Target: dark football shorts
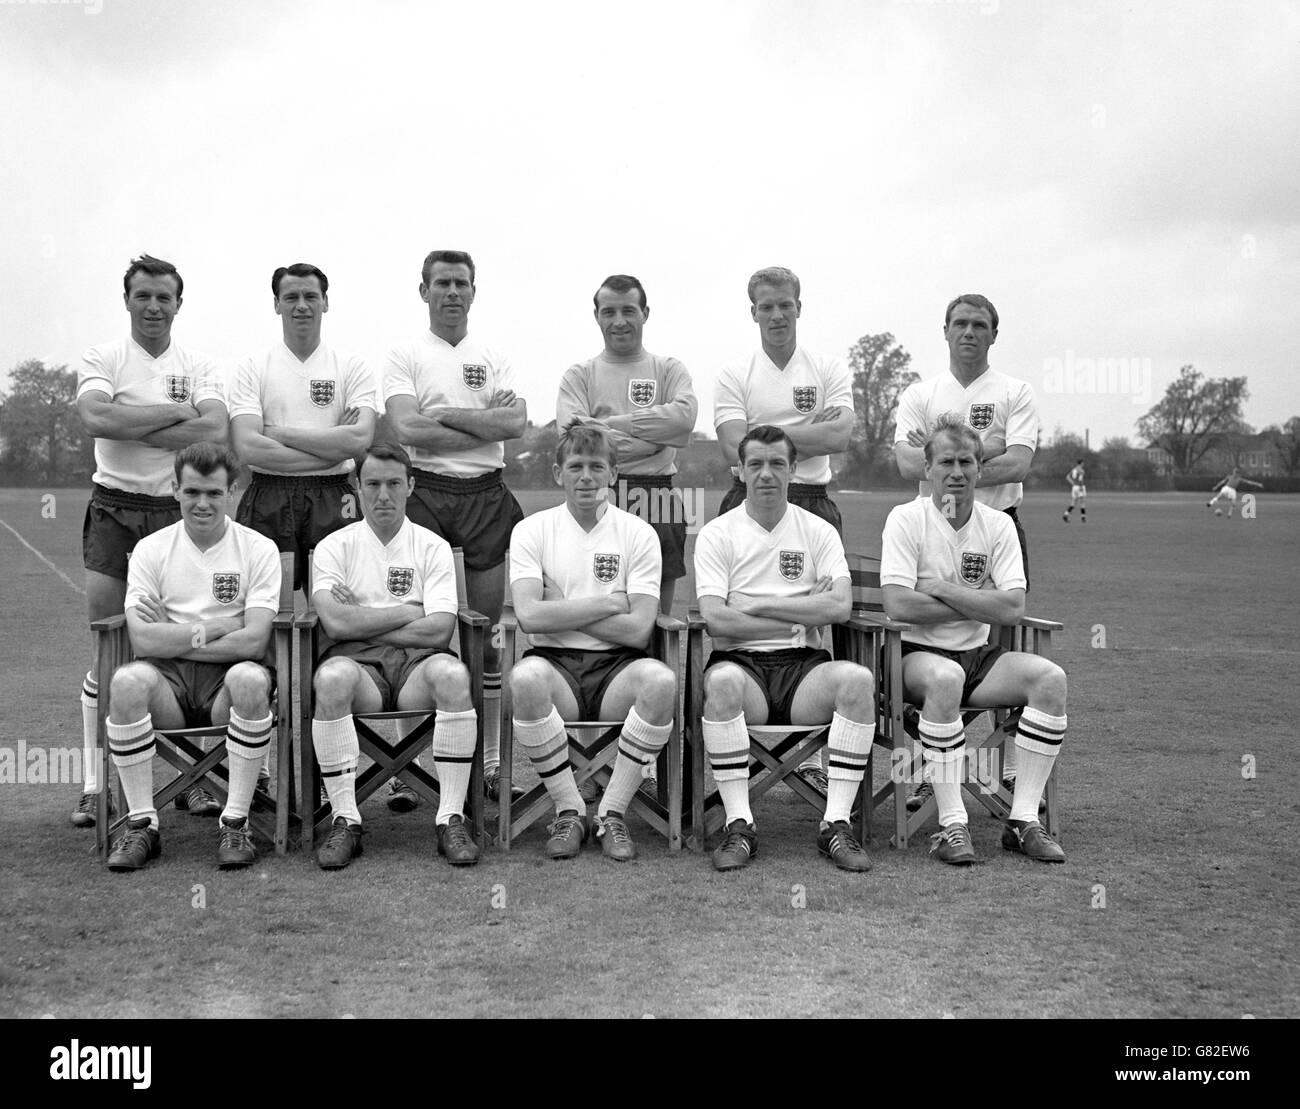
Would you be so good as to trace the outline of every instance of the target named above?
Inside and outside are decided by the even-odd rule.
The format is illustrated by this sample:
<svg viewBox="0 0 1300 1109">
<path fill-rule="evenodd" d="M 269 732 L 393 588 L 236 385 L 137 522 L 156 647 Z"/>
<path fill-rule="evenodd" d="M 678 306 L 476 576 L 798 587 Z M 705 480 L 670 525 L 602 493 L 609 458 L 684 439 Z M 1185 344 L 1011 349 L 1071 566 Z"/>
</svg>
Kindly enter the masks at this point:
<svg viewBox="0 0 1300 1109">
<path fill-rule="evenodd" d="M 630 663 L 649 656 L 642 651 L 631 648 L 619 648 L 611 650 L 587 650 L 546 647 L 528 649 L 523 657 L 537 656 L 551 663 L 569 686 L 578 705 L 578 720 L 598 720 L 601 704 L 610 684 Z"/>
<path fill-rule="evenodd" d="M 178 502 L 172 496 L 156 497 L 117 490 L 94 483 L 83 524 L 83 560 L 85 569 L 126 581 L 129 556 L 135 545 L 141 538 L 179 521 L 181 516 Z"/>
<path fill-rule="evenodd" d="M 250 485 L 238 504 L 235 517 L 236 521 L 271 539 L 280 551 L 294 553 L 294 589 L 304 588 L 309 554 L 325 536 L 362 518 L 357 495 L 348 474 L 302 476 L 265 474 L 254 471 Z"/>
<path fill-rule="evenodd" d="M 831 524 L 842 538 L 843 534 L 842 521 L 839 509 L 826 493 L 826 486 L 817 484 L 790 483 L 787 489 L 787 500 Z M 740 505 L 746 498 L 747 489 L 743 482 L 733 478 L 732 486 L 725 495 L 718 511 L 720 515 Z"/>
<path fill-rule="evenodd" d="M 1011 518 L 1014 523 L 1020 546 L 1026 583 L 1026 595 L 1029 591 L 1029 561 L 1025 531 L 1019 519 L 1017 508 L 1013 506 L 1002 510 L 1007 515 Z"/>
<path fill-rule="evenodd" d="M 952 660 L 962 667 L 964 678 L 962 697 L 962 704 L 968 703 L 970 694 L 982 683 L 999 657 L 1008 652 L 1001 645 L 984 645 L 960 652 L 951 651 L 923 644 L 904 642 L 902 644 L 902 654 L 904 658 L 910 654 L 919 652 L 933 654 Z"/>
<path fill-rule="evenodd" d="M 407 503 L 407 519 L 435 532 L 450 545 L 462 549 L 466 570 L 487 571 L 504 563 L 512 530 L 525 516 L 513 495 L 504 484 L 499 470 L 473 478 L 462 479 L 439 475 L 414 468 L 415 489 Z"/>
<path fill-rule="evenodd" d="M 383 644 L 373 644 L 357 641 L 349 641 L 334 644 L 327 649 L 319 662 L 338 657 L 348 658 L 357 663 L 372 678 L 382 698 L 382 712 L 397 711 L 398 696 L 411 675 L 422 662 L 435 655 L 444 654 L 457 658 L 453 651 L 443 648 L 409 648 Z"/>
<path fill-rule="evenodd" d="M 662 580 L 676 580 L 686 575 L 685 555 L 686 527 L 684 506 L 680 490 L 673 487 L 671 475 L 624 475 L 620 474 L 614 486 L 616 505 L 650 524 L 659 538 L 662 558 Z"/>
<path fill-rule="evenodd" d="M 206 727 L 212 725 L 211 710 L 223 687 L 226 675 L 230 669 L 239 663 L 215 663 L 183 659 L 165 659 L 148 658 L 142 659 L 159 672 L 171 688 L 184 717 L 186 728 Z M 274 668 L 263 663 L 259 663 L 272 679 L 268 700 L 274 705 L 276 674 Z"/>
<path fill-rule="evenodd" d="M 712 651 L 706 665 L 706 671 L 718 663 L 727 662 L 735 663 L 752 676 L 764 693 L 768 706 L 768 717 L 765 723 L 775 725 L 789 724 L 792 704 L 801 683 L 816 667 L 832 660 L 828 651 L 810 648 L 798 648 L 772 651 Z"/>
</svg>

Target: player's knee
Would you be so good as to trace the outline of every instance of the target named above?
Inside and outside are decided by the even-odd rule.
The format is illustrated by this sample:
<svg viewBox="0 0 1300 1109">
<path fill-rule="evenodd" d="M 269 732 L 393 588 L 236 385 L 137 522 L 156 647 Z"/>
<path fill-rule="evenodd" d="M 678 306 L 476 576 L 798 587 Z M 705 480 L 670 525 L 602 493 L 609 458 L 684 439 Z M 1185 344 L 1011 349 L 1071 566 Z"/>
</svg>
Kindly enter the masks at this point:
<svg viewBox="0 0 1300 1109">
<path fill-rule="evenodd" d="M 152 693 L 158 672 L 146 663 L 136 661 L 125 664 L 115 671 L 111 682 L 110 693 L 110 703 L 117 706 L 124 704 L 147 703 Z"/>
<path fill-rule="evenodd" d="M 709 669 L 704 676 L 704 690 L 706 707 L 713 709 L 713 719 L 730 718 L 743 709 L 745 682 L 744 672 L 733 663 L 722 663 Z"/>
<path fill-rule="evenodd" d="M 933 665 L 922 680 L 923 700 L 932 713 L 938 711 L 944 712 L 944 719 L 954 717 L 959 709 L 964 685 L 964 672 L 958 664 L 949 660 L 936 658 Z"/>
<path fill-rule="evenodd" d="M 550 677 L 548 664 L 538 658 L 529 658 L 521 661 L 512 668 L 509 679 L 511 694 L 517 706 L 535 706 L 549 700 Z"/>
<path fill-rule="evenodd" d="M 657 662 L 647 667 L 640 677 L 639 700 L 660 715 L 671 715 L 673 704 L 677 695 L 677 684 L 675 675 L 666 665 Z"/>
<path fill-rule="evenodd" d="M 356 673 L 355 667 L 342 658 L 325 661 L 318 669 L 313 679 L 313 687 L 317 700 L 323 705 L 350 704 Z"/>
<path fill-rule="evenodd" d="M 1030 692 L 1030 703 L 1056 715 L 1064 714 L 1067 695 L 1067 676 L 1059 665 L 1043 659 L 1043 664 L 1034 678 Z"/>
<path fill-rule="evenodd" d="M 235 707 L 264 709 L 269 703 L 271 684 L 269 673 L 259 664 L 252 662 L 240 662 L 231 667 L 225 678 L 225 686 Z"/>
<path fill-rule="evenodd" d="M 872 674 L 868 668 L 855 664 L 846 663 L 837 680 L 835 697 L 837 705 L 858 708 L 869 708 L 872 703 L 874 691 L 874 682 Z"/>
<path fill-rule="evenodd" d="M 436 705 L 448 711 L 464 711 L 471 706 L 469 670 L 458 660 L 448 655 L 439 655 L 426 660 L 421 667 L 422 677 L 432 691 Z"/>
</svg>

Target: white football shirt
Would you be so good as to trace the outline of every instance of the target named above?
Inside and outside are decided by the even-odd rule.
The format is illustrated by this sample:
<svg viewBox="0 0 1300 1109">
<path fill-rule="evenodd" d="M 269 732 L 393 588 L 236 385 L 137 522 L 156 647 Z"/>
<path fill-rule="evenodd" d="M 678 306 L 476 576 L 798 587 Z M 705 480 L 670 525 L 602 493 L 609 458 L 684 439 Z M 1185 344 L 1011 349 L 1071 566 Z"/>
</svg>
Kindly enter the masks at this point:
<svg viewBox="0 0 1300 1109">
<path fill-rule="evenodd" d="M 303 362 L 281 341 L 264 354 L 247 358 L 238 364 L 230 394 L 229 412 L 231 420 L 239 416 L 256 416 L 266 426 L 326 429 L 338 426 L 346 408 L 378 410 L 377 392 L 371 373 L 361 357 L 336 353 L 323 343 Z M 356 463 L 349 458 L 321 469 L 295 472 L 295 476 L 340 474 L 350 472 Z M 257 472 L 270 472 L 255 466 Z"/>
<path fill-rule="evenodd" d="M 149 595 L 162 602 L 169 620 L 175 623 L 196 623 L 221 617 L 235 616 L 256 608 L 278 611 L 281 585 L 280 555 L 272 540 L 228 518 L 225 535 L 208 550 L 200 550 L 189 537 L 182 520 L 140 539 L 129 560 L 125 609 L 136 607 L 142 598 Z"/>
<path fill-rule="evenodd" d="M 1026 589 L 1026 583 L 1020 547 L 1014 524 L 1006 514 L 975 501 L 971 518 L 963 528 L 955 529 L 928 495 L 894 508 L 887 518 L 882 536 L 881 584 L 915 588 L 918 580 L 942 580 L 973 589 Z M 962 619 L 942 624 L 915 625 L 901 635 L 904 641 L 925 644 L 952 651 L 963 651 L 986 644 L 990 625 L 979 621 Z"/>
<path fill-rule="evenodd" d="M 742 504 L 706 524 L 698 534 L 694 554 L 697 597 L 712 596 L 725 600 L 730 592 L 775 598 L 807 596 L 819 580 L 828 577 L 833 581 L 850 576 L 842 542 L 832 525 L 794 504 L 788 504 L 784 516 L 770 532 L 755 521 Z M 781 638 L 735 641 L 714 637 L 719 649 L 757 651 L 790 649 L 795 630 Z M 818 649 L 822 644 L 821 628 L 806 628 L 805 645 Z"/>
<path fill-rule="evenodd" d="M 361 520 L 328 534 L 314 550 L 312 576 L 312 594 L 340 584 L 349 589 L 360 605 L 375 609 L 417 602 L 422 604 L 426 615 L 437 613 L 457 614 L 458 604 L 454 558 L 451 546 L 430 530 L 405 519 L 390 544 L 383 545 L 367 521 Z"/>
<path fill-rule="evenodd" d="M 512 586 L 523 580 L 553 580 L 566 599 L 593 598 L 621 592 L 659 597 L 663 558 L 657 534 L 649 524 L 608 502 L 600 519 L 590 532 L 583 531 L 565 504 L 528 516 L 513 529 L 510 545 L 510 579 Z M 578 631 L 531 635 L 532 645 L 585 650 L 609 650 L 621 646 Z"/>
<path fill-rule="evenodd" d="M 785 369 L 779 369 L 761 348 L 744 361 L 730 365 L 722 370 L 715 385 L 713 421 L 715 428 L 728 421 L 743 420 L 749 428 L 765 424 L 781 427 L 811 425 L 818 414 L 838 408 L 853 410 L 854 405 L 850 375 L 839 360 L 821 358 L 798 346 Z M 827 484 L 833 476 L 829 455 L 799 457 L 792 479 L 796 483 Z"/>
<path fill-rule="evenodd" d="M 437 406 L 467 409 L 485 409 L 495 390 L 515 389 L 513 370 L 503 355 L 467 337 L 454 347 L 430 331 L 423 332 L 415 341 L 394 348 L 388 355 L 383 374 L 383 395 L 385 401 L 397 396 L 413 396 L 421 412 Z M 504 467 L 504 443 L 499 441 L 466 450 L 442 453 L 404 444 L 413 464 L 427 471 L 456 478 L 475 477 Z"/>
<path fill-rule="evenodd" d="M 212 399 L 225 404 L 224 380 L 215 363 L 204 355 L 182 349 L 174 341 L 158 358 L 151 355 L 130 338 L 89 348 L 84 355 L 78 378 L 77 399 L 91 392 L 104 392 L 116 403 L 140 407 L 173 403 L 197 405 Z M 159 497 L 172 494 L 175 451 L 134 440 L 95 438 L 96 469 L 92 481 L 122 491 Z"/>
<path fill-rule="evenodd" d="M 990 437 L 1002 437 L 1006 446 L 1021 445 L 1036 450 L 1039 428 L 1034 393 L 1029 383 L 989 369 L 965 389 L 949 369 L 930 379 L 914 383 L 904 391 L 897 409 L 895 443 L 906 441 L 909 431 L 915 430 L 927 433 L 939 416 L 948 412 L 958 412 L 985 442 Z M 1022 483 L 1005 483 L 1000 485 L 980 485 L 975 492 L 977 501 L 997 509 L 1018 506 L 1024 497 Z M 930 492 L 928 482 L 921 481 L 918 488 L 919 495 L 926 498 Z"/>
</svg>

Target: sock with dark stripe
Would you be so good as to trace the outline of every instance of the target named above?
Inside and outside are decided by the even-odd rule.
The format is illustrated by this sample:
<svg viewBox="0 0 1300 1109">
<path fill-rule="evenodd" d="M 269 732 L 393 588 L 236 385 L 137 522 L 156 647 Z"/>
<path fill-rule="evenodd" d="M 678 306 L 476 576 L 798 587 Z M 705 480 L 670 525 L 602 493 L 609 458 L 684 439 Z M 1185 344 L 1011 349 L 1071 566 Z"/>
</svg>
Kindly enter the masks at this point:
<svg viewBox="0 0 1300 1109">
<path fill-rule="evenodd" d="M 312 720 L 313 746 L 334 817 L 342 816 L 351 823 L 360 825 L 361 821 L 355 798 L 355 781 L 360 749 L 353 718 L 351 714 L 335 720 Z"/>
<path fill-rule="evenodd" d="M 853 802 L 863 778 L 875 732 L 875 723 L 861 723 L 850 720 L 837 712 L 833 715 L 826 748 L 828 768 L 828 795 L 824 819 L 828 823 L 849 822 Z"/>
<path fill-rule="evenodd" d="M 586 805 L 575 782 L 569 757 L 568 740 L 562 719 L 554 706 L 547 717 L 533 721 L 514 720 L 514 736 L 529 756 L 558 812 L 571 810 L 585 815 Z"/>
<path fill-rule="evenodd" d="M 1015 742 L 1019 758 L 1019 766 L 1010 817 L 1012 821 L 1038 821 L 1038 805 L 1061 745 L 1067 723 L 1067 717 L 1051 715 L 1028 706 L 1021 715 Z"/>
<path fill-rule="evenodd" d="M 83 792 L 92 794 L 99 793 L 100 753 L 98 749 L 97 719 L 98 709 L 98 683 L 93 673 L 87 672 L 84 679 L 80 698 L 83 722 L 83 760 L 82 764 Z"/>
<path fill-rule="evenodd" d="M 440 784 L 439 806 L 436 818 L 436 825 L 446 824 L 451 816 L 463 814 L 470 780 L 474 751 L 477 740 L 477 714 L 472 708 L 461 712 L 437 711 L 431 749 Z"/>
<path fill-rule="evenodd" d="M 261 720 L 244 719 L 232 709 L 227 728 L 226 746 L 229 777 L 229 787 L 226 805 L 221 815 L 228 824 L 247 817 L 251 801 L 262 766 L 269 749 L 272 726 L 272 715 L 269 711 Z"/>
<path fill-rule="evenodd" d="M 501 671 L 484 671 L 483 681 L 484 717 L 484 762 L 485 772 L 499 767 L 500 759 L 501 685 Z"/>
<path fill-rule="evenodd" d="M 110 719 L 107 724 L 107 732 L 113 763 L 117 768 L 119 780 L 126 797 L 129 818 L 148 817 L 153 828 L 158 828 L 158 815 L 153 802 L 153 759 L 155 752 L 154 730 L 151 715 L 147 713 L 143 718 L 133 723 L 117 724 Z"/>
<path fill-rule="evenodd" d="M 749 802 L 749 758 L 750 742 L 743 713 L 726 721 L 702 720 L 703 740 L 712 773 L 724 805 L 726 824 L 740 819 L 753 826 L 754 821 Z"/>
<path fill-rule="evenodd" d="M 629 804 L 640 786 L 644 769 L 648 765 L 652 765 L 669 738 L 672 728 L 672 722 L 661 725 L 652 725 L 642 719 L 633 707 L 628 714 L 618 740 L 618 750 L 610 780 L 598 808 L 598 815 L 603 817 L 607 812 L 626 813 Z"/>
<path fill-rule="evenodd" d="M 956 823 L 967 824 L 968 818 L 961 795 L 961 786 L 966 752 L 964 726 L 961 719 L 949 722 L 933 722 L 921 716 L 917 723 L 923 751 L 924 776 L 932 785 L 938 807 L 940 828 Z"/>
</svg>

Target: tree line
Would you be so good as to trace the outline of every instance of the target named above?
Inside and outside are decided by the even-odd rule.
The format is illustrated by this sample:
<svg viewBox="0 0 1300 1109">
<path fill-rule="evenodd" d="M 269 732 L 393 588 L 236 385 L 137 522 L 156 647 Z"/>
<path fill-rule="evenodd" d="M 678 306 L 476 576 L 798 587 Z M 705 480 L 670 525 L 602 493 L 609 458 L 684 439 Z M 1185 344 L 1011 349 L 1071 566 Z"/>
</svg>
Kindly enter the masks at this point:
<svg viewBox="0 0 1300 1109">
<path fill-rule="evenodd" d="M 1191 365 L 1184 366 L 1161 400 L 1136 422 L 1142 446 L 1132 448 L 1124 438 L 1107 439 L 1098 452 L 1087 449 L 1079 436 L 1058 431 L 1048 443 L 1040 443 L 1027 486 L 1057 488 L 1077 459 L 1084 459 L 1090 487 L 1116 489 L 1167 489 L 1172 483 L 1147 456 L 1146 444 L 1167 451 L 1175 478 L 1203 471 L 1213 458 L 1229 457 L 1244 468 L 1245 445 L 1255 434 L 1240 415 L 1248 393 L 1246 377 L 1207 379 Z M 40 360 L 27 358 L 10 371 L 8 388 L 0 397 L 0 484 L 15 486 L 62 486 L 87 484 L 93 471 L 93 439 L 83 432 L 75 407 L 77 373 L 65 365 L 48 367 Z M 855 426 L 837 475 L 839 487 L 862 489 L 910 487 L 898 477 L 893 452 L 895 414 L 902 392 L 919 377 L 911 368 L 911 355 L 887 332 L 862 336 L 847 352 L 854 399 Z M 552 423 L 527 426 L 524 436 L 506 443 L 506 482 L 519 488 L 549 487 L 557 431 Z M 713 439 L 695 432 L 690 445 L 679 452 L 679 485 L 723 489 L 732 479 Z M 1300 476 L 1300 415 L 1263 429 L 1287 476 Z"/>
</svg>

